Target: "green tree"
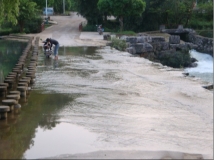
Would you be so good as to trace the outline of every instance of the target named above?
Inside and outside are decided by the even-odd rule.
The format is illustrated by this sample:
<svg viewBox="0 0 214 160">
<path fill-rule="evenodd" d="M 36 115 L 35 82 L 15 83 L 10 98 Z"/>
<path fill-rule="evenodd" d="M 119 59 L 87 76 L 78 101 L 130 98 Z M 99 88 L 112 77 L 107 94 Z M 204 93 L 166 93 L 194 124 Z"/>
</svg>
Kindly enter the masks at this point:
<svg viewBox="0 0 214 160">
<path fill-rule="evenodd" d="M 187 25 L 189 20 L 191 17 L 194 6 L 194 4 L 195 0 L 179 0 L 181 1 L 175 0 L 165 0 L 165 1 L 161 7 L 160 10 L 159 14 L 163 17 L 162 19 L 164 23 L 165 24 L 170 27 L 176 27 L 180 24 Z"/>
<path fill-rule="evenodd" d="M 19 16 L 18 14 L 17 18 L 20 29 L 21 34 L 22 33 L 24 28 L 24 25 L 26 21 L 30 21 L 31 19 L 36 17 L 37 15 L 38 9 L 36 7 L 36 3 L 28 0 L 20 0 L 19 12 Z"/>
<path fill-rule="evenodd" d="M 165 27 L 171 28 L 176 27 L 180 24 L 183 24 L 184 26 L 188 26 L 188 24 L 192 18 L 193 10 L 194 8 L 194 4 L 195 0 L 146 0 L 146 8 L 142 15 L 143 16 L 130 16 L 125 18 L 125 27 L 135 31 L 145 31 L 158 30 L 160 25 L 163 24 L 167 26 Z"/>
<path fill-rule="evenodd" d="M 103 17 L 102 17 L 103 15 L 97 7 L 98 0 L 74 0 L 73 3 L 75 8 L 78 13 L 79 14 L 80 14 L 85 18 L 87 19 L 89 25 L 90 24 L 92 25 L 97 24 L 101 24 L 103 21 Z"/>
<path fill-rule="evenodd" d="M 191 18 L 189 22 L 188 28 L 189 27 L 191 27 L 195 29 L 199 29 L 207 30 L 205 29 L 212 30 L 213 28 L 213 1 L 199 1 L 198 5 L 194 8 L 192 17 Z M 209 33 L 210 36 L 212 37 L 213 33 Z"/>
<path fill-rule="evenodd" d="M 63 0 L 48 0 L 47 3 L 47 7 L 52 7 L 54 8 L 54 12 L 57 13 L 63 13 Z M 42 9 L 46 7 L 46 1 L 44 0 L 33 0 L 33 2 L 35 2 L 38 6 L 41 11 L 42 11 Z M 66 11 L 70 11 L 72 7 L 73 3 L 74 0 L 65 0 L 65 9 Z"/>
<path fill-rule="evenodd" d="M 17 16 L 19 12 L 19 0 L 0 0 L 0 27 L 3 22 L 4 24 L 4 20 L 8 20 L 6 21 L 11 22 L 14 24 L 18 24 L 17 23 L 16 15 Z"/>
<path fill-rule="evenodd" d="M 104 13 L 107 13 L 114 16 L 119 18 L 120 25 L 121 29 L 121 32 L 123 29 L 123 18 L 126 16 L 132 16 L 141 15 L 145 9 L 146 5 L 146 3 L 142 0 L 99 0 L 98 4 L 98 9 Z"/>
<path fill-rule="evenodd" d="M 54 8 L 54 12 L 59 13 L 63 13 L 63 0 L 54 0 L 53 6 Z M 65 0 L 65 10 L 70 11 L 71 9 L 71 4 L 72 4 L 71 0 Z"/>
<path fill-rule="evenodd" d="M 46 0 L 31 0 L 36 3 L 38 7 L 41 11 L 42 13 L 42 9 L 46 7 Z M 47 0 L 47 6 L 49 7 L 53 7 L 54 1 L 55 0 Z"/>
<path fill-rule="evenodd" d="M 161 7 L 165 1 L 166 0 L 146 0 L 146 6 L 145 10 L 142 15 L 136 16 L 128 16 L 124 18 L 124 26 L 126 29 L 127 30 L 132 30 L 136 32 L 145 31 L 157 30 L 158 29 L 160 24 L 163 24 L 163 15 L 160 14 L 161 10 Z"/>
</svg>

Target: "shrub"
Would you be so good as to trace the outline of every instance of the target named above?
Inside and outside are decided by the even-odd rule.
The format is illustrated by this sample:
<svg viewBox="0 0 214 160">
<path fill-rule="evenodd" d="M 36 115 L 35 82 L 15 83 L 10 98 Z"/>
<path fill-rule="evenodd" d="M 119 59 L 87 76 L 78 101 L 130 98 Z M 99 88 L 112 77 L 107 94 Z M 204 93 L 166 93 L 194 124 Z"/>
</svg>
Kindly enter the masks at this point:
<svg viewBox="0 0 214 160">
<path fill-rule="evenodd" d="M 29 20 L 31 21 L 26 22 L 25 27 L 24 25 L 25 31 L 24 29 L 25 33 L 36 33 L 40 32 L 41 28 L 40 28 L 43 21 L 41 17 L 34 17 L 36 18 Z"/>
<path fill-rule="evenodd" d="M 162 52 L 159 57 L 158 59 L 159 59 L 161 64 L 169 66 L 175 68 L 188 67 L 191 63 L 191 58 L 189 53 L 190 52 L 186 50 L 184 51 L 176 51 L 174 52 L 170 51 Z"/>
<path fill-rule="evenodd" d="M 96 25 L 91 25 L 87 24 L 85 27 L 84 25 L 82 30 L 85 31 L 97 31 L 97 29 Z"/>
<path fill-rule="evenodd" d="M 9 35 L 11 33 L 12 29 L 11 28 L 7 28 L 5 29 L 0 29 L 0 36 Z"/>
<path fill-rule="evenodd" d="M 121 51 L 125 51 L 127 47 L 126 42 L 126 41 L 118 39 L 119 38 L 112 38 L 111 43 L 111 47 L 115 48 Z"/>
<path fill-rule="evenodd" d="M 133 31 L 120 31 L 122 32 L 117 32 L 114 34 L 119 35 L 123 35 L 132 36 L 136 36 L 136 33 Z"/>
</svg>

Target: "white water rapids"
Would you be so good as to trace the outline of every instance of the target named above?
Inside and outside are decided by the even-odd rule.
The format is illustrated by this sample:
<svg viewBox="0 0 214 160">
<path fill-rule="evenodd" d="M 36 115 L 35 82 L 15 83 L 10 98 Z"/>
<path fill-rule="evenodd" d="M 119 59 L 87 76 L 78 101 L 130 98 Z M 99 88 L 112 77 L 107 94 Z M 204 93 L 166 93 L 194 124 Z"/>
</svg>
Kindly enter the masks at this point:
<svg viewBox="0 0 214 160">
<path fill-rule="evenodd" d="M 203 82 L 197 79 L 183 76 L 181 71 L 173 71 L 173 69 L 152 62 L 143 58 L 135 57 L 131 57 L 129 53 L 117 51 L 108 47 L 98 49 L 96 55 L 88 55 L 84 56 L 60 54 L 58 62 L 53 62 L 55 67 L 51 65 L 47 66 L 40 63 L 38 67 L 37 77 L 34 89 L 40 90 L 44 90 L 44 94 L 54 92 L 79 95 L 74 100 L 68 104 L 56 115 L 61 118 L 57 121 L 62 122 L 53 129 L 46 132 L 48 136 L 38 127 L 34 142 L 34 146 L 25 153 L 25 158 L 41 158 L 45 157 L 66 158 L 79 158 L 75 154 L 99 151 L 100 155 L 96 154 L 93 158 L 111 158 L 115 158 L 113 151 L 118 151 L 120 158 L 161 158 L 166 155 L 164 151 L 183 153 L 201 154 L 206 158 L 213 158 L 213 93 L 203 88 Z M 175 153 L 173 158 L 183 158 L 176 155 Z M 143 152 L 133 154 L 134 150 Z M 157 150 L 156 154 L 149 152 Z M 40 61 L 45 58 L 40 56 Z M 79 126 L 76 130 L 74 126 Z M 111 154 L 106 151 L 112 151 Z M 60 141 L 60 143 L 54 143 Z"/>
<path fill-rule="evenodd" d="M 195 58 L 196 60 L 197 58 L 197 67 L 192 68 L 188 68 L 187 67 L 186 72 L 190 73 L 190 75 L 198 77 L 207 82 L 213 83 L 213 57 L 210 55 L 198 52 L 194 50 L 191 50 L 190 53 L 191 57 Z"/>
</svg>

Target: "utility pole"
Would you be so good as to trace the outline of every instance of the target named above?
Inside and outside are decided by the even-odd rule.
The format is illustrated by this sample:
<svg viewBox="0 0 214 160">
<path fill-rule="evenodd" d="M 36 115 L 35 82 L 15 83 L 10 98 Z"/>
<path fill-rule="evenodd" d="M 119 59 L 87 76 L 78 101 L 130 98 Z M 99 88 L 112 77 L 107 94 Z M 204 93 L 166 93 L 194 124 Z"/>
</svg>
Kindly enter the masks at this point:
<svg viewBox="0 0 214 160">
<path fill-rule="evenodd" d="M 63 0 L 63 14 L 65 14 L 65 0 Z"/>
<path fill-rule="evenodd" d="M 46 19 L 47 17 L 47 0 L 46 1 Z"/>
</svg>

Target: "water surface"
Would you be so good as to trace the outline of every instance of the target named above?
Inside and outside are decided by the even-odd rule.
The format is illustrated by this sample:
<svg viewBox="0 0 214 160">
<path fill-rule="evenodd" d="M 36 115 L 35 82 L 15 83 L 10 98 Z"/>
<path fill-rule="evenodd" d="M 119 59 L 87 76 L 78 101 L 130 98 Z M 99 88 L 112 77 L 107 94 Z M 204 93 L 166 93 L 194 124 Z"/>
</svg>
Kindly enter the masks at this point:
<svg viewBox="0 0 214 160">
<path fill-rule="evenodd" d="M 8 40 L 0 40 L 0 83 L 4 81 L 4 79 L 7 75 L 10 71 L 11 72 L 13 67 L 14 67 L 23 51 L 25 48 L 27 44 L 27 42 Z"/>
<path fill-rule="evenodd" d="M 146 69 L 151 66 L 151 62 L 145 59 L 137 57 L 131 57 L 129 53 L 113 50 L 108 47 L 103 48 L 85 47 L 60 47 L 59 54 L 59 60 L 50 59 L 46 59 L 42 52 L 39 55 L 39 61 L 36 74 L 36 82 L 33 86 L 27 101 L 23 105 L 21 114 L 15 117 L 16 123 L 8 122 L 0 127 L 7 126 L 1 134 L 0 151 L 0 158 L 24 158 L 31 159 L 49 157 L 60 157 L 60 155 L 83 154 L 90 152 L 104 150 L 116 151 L 117 150 L 126 152 L 135 150 L 144 151 L 171 151 L 203 154 L 212 157 L 213 143 L 213 117 L 206 109 L 209 105 L 203 107 L 190 103 L 192 91 L 187 88 L 188 92 L 184 90 L 173 92 L 176 87 L 180 88 L 180 80 L 168 80 L 167 73 L 163 72 L 165 76 L 158 80 L 155 76 L 161 72 L 159 69 L 149 70 Z M 178 99 L 183 97 L 187 100 L 181 104 Z M 173 94 L 162 93 L 161 90 L 166 90 Z"/>
<path fill-rule="evenodd" d="M 186 72 L 190 73 L 190 76 L 194 76 L 199 78 L 206 82 L 212 83 L 213 85 L 213 57 L 211 55 L 203 53 L 198 52 L 194 50 L 191 50 L 190 53 L 191 57 L 195 58 L 197 60 L 196 64 L 197 62 L 197 67 L 191 68 L 185 68 Z"/>
</svg>

